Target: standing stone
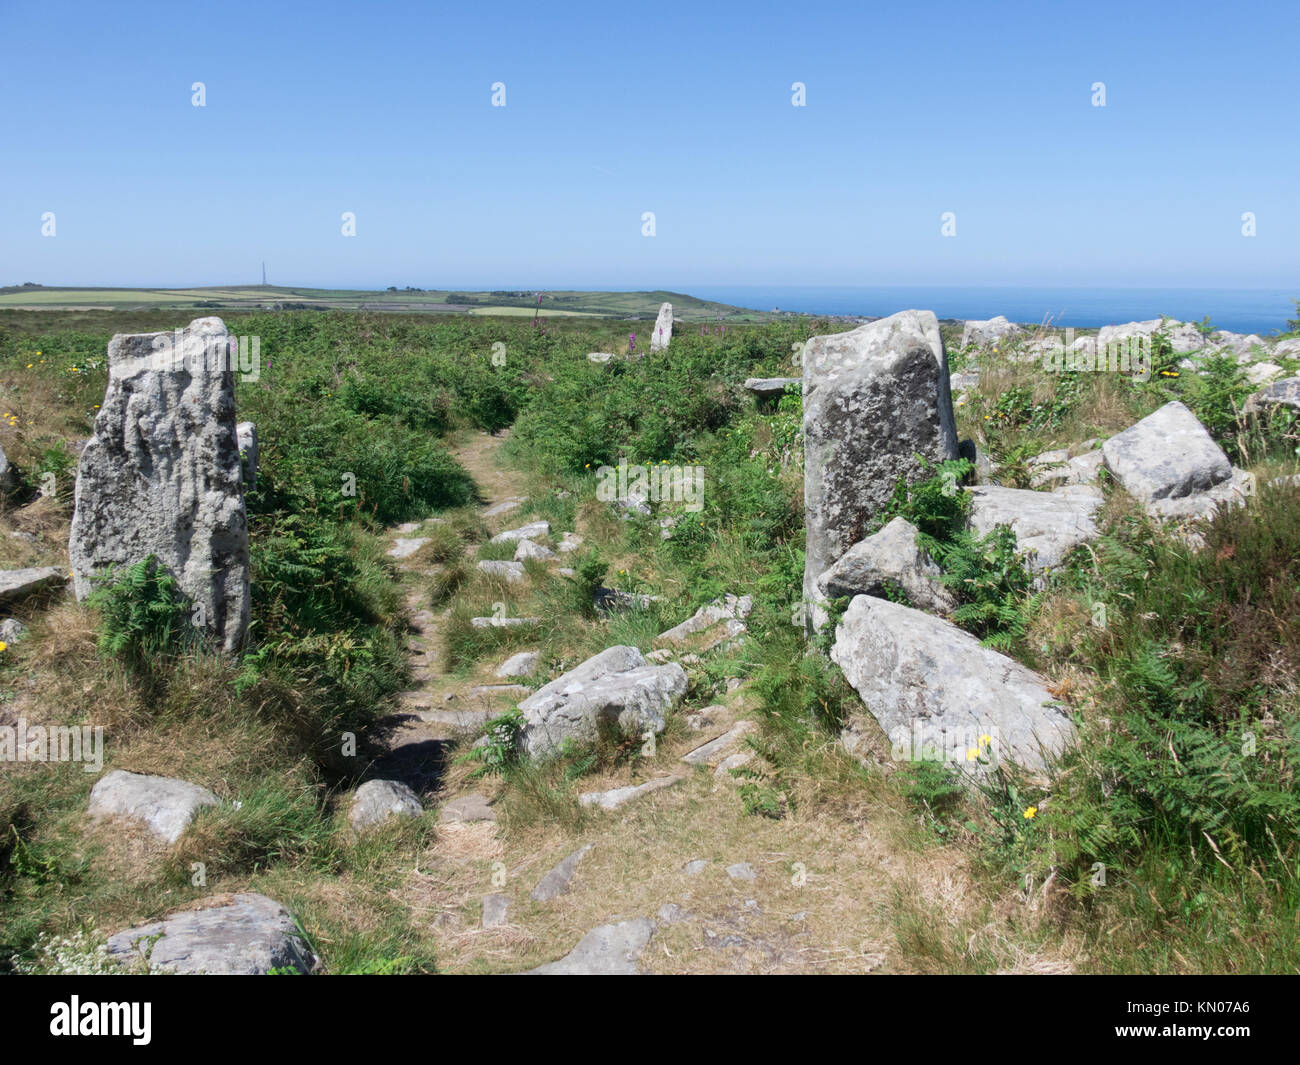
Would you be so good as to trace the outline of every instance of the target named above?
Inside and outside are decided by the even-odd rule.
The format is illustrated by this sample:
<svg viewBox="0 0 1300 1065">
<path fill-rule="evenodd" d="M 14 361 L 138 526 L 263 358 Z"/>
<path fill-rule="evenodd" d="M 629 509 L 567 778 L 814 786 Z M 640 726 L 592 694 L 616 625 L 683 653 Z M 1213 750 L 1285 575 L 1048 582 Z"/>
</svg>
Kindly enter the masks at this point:
<svg viewBox="0 0 1300 1065">
<path fill-rule="evenodd" d="M 815 580 L 866 535 L 872 520 L 888 502 L 900 477 L 910 482 L 927 476 L 917 454 L 932 462 L 957 458 L 958 452 L 946 357 L 937 319 L 932 312 L 908 310 L 841 334 L 813 337 L 804 348 L 803 363 L 805 453 L 805 509 L 807 532 L 804 599 L 811 607 L 809 620 L 815 629 L 825 623 L 824 603 Z"/>
<path fill-rule="evenodd" d="M 250 612 L 248 535 L 235 416 L 233 372 L 229 370 L 226 327 L 219 317 L 195 319 L 183 332 L 115 335 L 108 347 L 109 380 L 105 398 L 79 462 L 69 552 L 77 600 L 84 600 L 92 590 L 91 574 L 111 566 L 130 566 L 152 554 L 177 578 L 185 595 L 202 609 L 202 617 L 225 651 L 237 650 L 245 640 Z"/>
<path fill-rule="evenodd" d="M 653 352 L 667 348 L 672 337 L 673 319 L 673 309 L 671 303 L 666 302 L 661 305 L 656 321 L 649 348 Z"/>
</svg>

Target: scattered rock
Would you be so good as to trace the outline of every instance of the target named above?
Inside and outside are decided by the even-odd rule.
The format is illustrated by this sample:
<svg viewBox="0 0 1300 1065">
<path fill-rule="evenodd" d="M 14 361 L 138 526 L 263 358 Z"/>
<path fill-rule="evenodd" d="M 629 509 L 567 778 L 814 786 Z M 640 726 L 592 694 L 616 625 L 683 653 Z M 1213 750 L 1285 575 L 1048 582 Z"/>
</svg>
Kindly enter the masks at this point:
<svg viewBox="0 0 1300 1065">
<path fill-rule="evenodd" d="M 1057 567 L 1074 547 L 1098 535 L 1095 517 L 1102 500 L 1093 494 L 1076 495 L 988 486 L 976 486 L 968 489 L 972 497 L 969 519 L 971 530 L 982 537 L 999 525 L 1008 525 L 1015 532 L 1018 550 L 1029 554 L 1028 566 L 1031 571 L 1040 572 Z"/>
<path fill-rule="evenodd" d="M 584 541 L 582 537 L 572 532 L 565 532 L 557 549 L 559 553 L 569 553 L 579 549 L 583 545 Z"/>
<path fill-rule="evenodd" d="M 653 602 L 661 601 L 662 597 L 641 593 L 632 593 L 600 586 L 593 591 L 593 605 L 599 612 L 607 614 L 616 611 L 647 610 Z"/>
<path fill-rule="evenodd" d="M 1272 379 L 1283 375 L 1286 371 L 1280 366 L 1274 363 L 1266 361 L 1251 365 L 1246 371 L 1246 378 L 1253 385 L 1260 385 Z"/>
<path fill-rule="evenodd" d="M 757 876 L 756 872 L 750 863 L 746 862 L 740 862 L 726 867 L 726 873 L 731 879 L 748 881 L 752 881 L 756 880 Z"/>
<path fill-rule="evenodd" d="M 917 543 L 918 529 L 903 517 L 896 517 L 875 534 L 855 544 L 832 566 L 817 579 L 817 589 L 827 599 L 863 594 L 883 597 L 890 586 L 901 589 L 917 608 L 945 614 L 956 607 L 956 599 L 940 582 L 941 570 Z"/>
<path fill-rule="evenodd" d="M 501 697 L 509 697 L 513 698 L 531 693 L 531 689 L 523 685 L 515 684 L 501 684 L 499 685 L 477 685 L 469 689 L 468 694 L 472 696 Z"/>
<path fill-rule="evenodd" d="M 515 562 L 522 562 L 527 559 L 534 559 L 542 561 L 548 561 L 553 560 L 557 557 L 556 553 L 545 547 L 527 539 L 519 541 L 514 556 Z"/>
<path fill-rule="evenodd" d="M 501 532 L 491 538 L 491 543 L 499 543 L 516 542 L 522 540 L 535 540 L 549 535 L 551 530 L 549 522 L 545 521 L 538 521 L 513 529 Z"/>
<path fill-rule="evenodd" d="M 710 864 L 709 860 L 698 859 L 687 862 L 682 870 L 688 875 L 694 876 L 703 872 Z"/>
<path fill-rule="evenodd" d="M 664 903 L 658 910 L 656 916 L 660 923 L 668 925 L 679 923 L 686 920 L 688 916 L 681 906 L 675 903 Z"/>
<path fill-rule="evenodd" d="M 732 751 L 741 741 L 745 735 L 754 729 L 754 723 L 749 720 L 743 720 L 736 723 L 729 731 L 698 747 L 682 757 L 681 761 L 694 766 L 706 765 L 710 766 L 715 764 Z"/>
<path fill-rule="evenodd" d="M 810 338 L 803 353 L 806 547 L 804 601 L 811 605 L 809 621 L 814 629 L 825 623 L 826 614 L 816 588 L 816 579 L 857 543 L 875 515 L 887 505 L 900 477 L 910 482 L 926 474 L 921 460 L 936 462 L 957 457 L 957 441 L 949 385 L 949 373 L 938 322 L 933 313 L 913 310 L 899 313 L 844 333 Z"/>
<path fill-rule="evenodd" d="M 634 799 L 679 783 L 684 778 L 672 776 L 655 779 L 636 786 L 629 786 L 603 791 L 583 793 L 578 796 L 580 804 L 586 806 L 594 805 L 606 810 L 612 810 Z"/>
<path fill-rule="evenodd" d="M 691 646 L 697 651 L 706 651 L 722 643 L 739 637 L 747 631 L 743 621 L 753 609 L 753 597 L 728 594 L 700 609 L 688 619 L 659 635 L 654 642 L 678 647 Z"/>
<path fill-rule="evenodd" d="M 482 927 L 486 929 L 501 927 L 508 923 L 509 900 L 505 896 L 498 894 L 489 894 L 482 899 Z"/>
<path fill-rule="evenodd" d="M 637 975 L 640 971 L 638 962 L 655 929 L 654 922 L 647 918 L 636 919 L 601 926 L 588 933 L 568 955 L 554 962 L 543 965 L 529 971 L 529 975 Z"/>
<path fill-rule="evenodd" d="M 1290 377 L 1270 384 L 1247 399 L 1243 409 L 1247 413 L 1257 413 L 1270 408 L 1283 407 L 1300 412 L 1300 377 Z"/>
<path fill-rule="evenodd" d="M 477 563 L 478 569 L 490 577 L 510 584 L 521 583 L 526 579 L 526 572 L 521 562 L 511 561 L 498 561 L 482 560 Z"/>
<path fill-rule="evenodd" d="M 429 542 L 429 538 L 395 538 L 391 547 L 386 553 L 388 557 L 396 559 L 403 559 L 412 555 Z"/>
<path fill-rule="evenodd" d="M 529 755 L 534 756 L 552 751 L 570 737 L 582 743 L 596 738 L 599 720 L 613 720 L 624 732 L 664 731 L 666 711 L 680 703 L 688 687 L 684 670 L 677 664 L 650 666 L 634 646 L 610 647 L 545 685 L 518 705 L 525 718 L 522 740 Z"/>
<path fill-rule="evenodd" d="M 540 618 L 534 617 L 476 617 L 471 619 L 471 626 L 475 628 L 516 628 L 533 626 L 540 624 Z"/>
<path fill-rule="evenodd" d="M 987 347 L 999 344 L 1005 340 L 1024 334 L 1024 328 L 1011 322 L 1004 316 L 998 316 L 988 320 L 970 320 L 965 323 L 961 344 L 963 348 L 973 345 L 980 347 Z"/>
<path fill-rule="evenodd" d="M 589 362 L 604 364 L 618 357 L 611 353 L 590 353 L 586 356 Z"/>
<path fill-rule="evenodd" d="M 408 786 L 398 781 L 386 780 L 371 780 L 363 783 L 356 789 L 349 812 L 349 822 L 353 830 L 359 832 L 382 823 L 393 817 L 404 818 L 416 817 L 423 813 L 423 807 L 418 797 Z"/>
<path fill-rule="evenodd" d="M 650 352 L 662 350 L 667 348 L 671 340 L 673 327 L 673 309 L 670 303 L 664 302 L 659 310 L 650 343 Z"/>
<path fill-rule="evenodd" d="M 735 779 L 730 772 L 734 769 L 738 769 L 749 763 L 754 757 L 754 752 L 750 750 L 742 750 L 727 756 L 718 763 L 714 771 L 714 779 L 733 783 Z"/>
<path fill-rule="evenodd" d="M 526 497 L 512 497 L 495 504 L 487 508 L 483 512 L 483 516 L 487 518 L 491 518 L 499 516 L 512 512 L 520 507 L 527 501 Z"/>
<path fill-rule="evenodd" d="M 150 973 L 237 975 L 262 975 L 274 970 L 291 969 L 307 975 L 320 964 L 302 939 L 292 915 L 280 904 L 261 894 L 239 893 L 201 908 L 172 914 L 163 920 L 111 936 L 107 942 L 107 955 L 123 963 L 145 960 Z"/>
<path fill-rule="evenodd" d="M 1075 736 L 1069 713 L 1059 707 L 1041 677 L 1010 658 L 982 646 L 976 638 L 948 622 L 898 604 L 861 595 L 852 601 L 836 630 L 831 657 L 896 746 L 904 745 L 917 757 L 928 746 L 961 758 L 984 734 L 993 737 L 997 757 L 1037 770 L 1061 753 Z"/>
<path fill-rule="evenodd" d="M 101 777 L 91 789 L 88 812 L 93 817 L 120 815 L 142 821 L 151 832 L 170 843 L 177 841 L 202 807 L 219 804 L 219 798 L 206 788 L 178 779 L 113 770 Z"/>
<path fill-rule="evenodd" d="M 790 385 L 802 385 L 802 378 L 797 378 L 775 377 L 777 378 L 748 378 L 743 385 L 744 389 L 752 393 L 761 400 L 773 400 L 778 399 L 785 394 Z"/>
<path fill-rule="evenodd" d="M 649 651 L 645 656 L 646 660 L 652 664 L 661 665 L 673 660 L 674 656 L 673 650 L 666 648 Z"/>
<path fill-rule="evenodd" d="M 543 876 L 529 896 L 535 901 L 545 902 L 567 893 L 570 887 L 578 866 L 595 844 L 588 843 L 566 857 Z"/>
<path fill-rule="evenodd" d="M 497 814 L 486 796 L 476 793 L 470 793 L 451 800 L 443 805 L 440 812 L 440 821 L 444 823 L 465 822 L 497 821 Z"/>
<path fill-rule="evenodd" d="M 234 374 L 228 370 L 228 331 L 219 317 L 199 318 L 177 333 L 117 334 L 108 345 L 109 380 L 106 394 L 94 424 L 94 434 L 79 459 L 69 551 L 77 599 L 82 602 L 92 591 L 92 575 L 106 567 L 131 565 L 151 554 L 177 579 L 185 596 L 203 608 L 203 617 L 227 652 L 243 645 L 250 617 L 248 537 L 234 401 Z"/>
<path fill-rule="evenodd" d="M 7 618 L 0 622 L 0 641 L 9 644 L 15 643 L 24 637 L 27 632 L 27 627 L 21 622 L 14 618 Z"/>
<path fill-rule="evenodd" d="M 509 658 L 497 668 L 495 675 L 500 678 L 523 677 L 532 676 L 537 670 L 540 660 L 540 653 L 532 651 L 527 651 L 515 654 Z"/>
<path fill-rule="evenodd" d="M 47 592 L 63 585 L 67 580 L 66 572 L 57 567 L 41 567 L 13 570 L 0 570 L 0 603 L 11 604 L 38 593 Z"/>
</svg>

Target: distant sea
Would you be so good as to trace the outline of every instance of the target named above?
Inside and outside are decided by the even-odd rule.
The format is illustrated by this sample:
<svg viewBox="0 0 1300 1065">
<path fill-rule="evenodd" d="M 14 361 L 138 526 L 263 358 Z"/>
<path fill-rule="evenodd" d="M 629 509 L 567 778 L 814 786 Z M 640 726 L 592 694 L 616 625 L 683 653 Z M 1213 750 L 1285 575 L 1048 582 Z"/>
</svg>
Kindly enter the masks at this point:
<svg viewBox="0 0 1300 1065">
<path fill-rule="evenodd" d="M 1050 318 L 1053 325 L 1087 328 L 1166 316 L 1185 321 L 1199 322 L 1208 314 L 1213 326 L 1234 332 L 1268 334 L 1286 329 L 1287 319 L 1298 316 L 1292 298 L 1300 298 L 1300 280 L 1293 291 L 1240 289 L 893 286 L 871 287 L 761 286 L 692 286 L 686 291 L 699 298 L 763 311 L 778 309 L 803 313 L 879 317 L 907 309 L 931 309 L 939 318 L 986 319 L 999 315 L 1020 323 L 1042 323 Z"/>
</svg>

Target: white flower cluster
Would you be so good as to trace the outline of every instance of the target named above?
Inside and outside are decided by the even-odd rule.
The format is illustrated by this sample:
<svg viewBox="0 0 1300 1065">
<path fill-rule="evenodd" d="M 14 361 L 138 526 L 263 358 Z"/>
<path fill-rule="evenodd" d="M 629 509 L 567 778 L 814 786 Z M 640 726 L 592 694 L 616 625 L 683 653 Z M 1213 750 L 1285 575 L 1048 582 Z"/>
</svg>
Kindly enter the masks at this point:
<svg viewBox="0 0 1300 1065">
<path fill-rule="evenodd" d="M 93 933 L 82 928 L 70 937 L 42 933 L 37 941 L 35 959 L 26 962 L 16 954 L 13 959 L 15 971 L 20 974 L 101 975 L 121 972 L 120 967 L 108 956 L 106 945 L 97 942 Z"/>
</svg>

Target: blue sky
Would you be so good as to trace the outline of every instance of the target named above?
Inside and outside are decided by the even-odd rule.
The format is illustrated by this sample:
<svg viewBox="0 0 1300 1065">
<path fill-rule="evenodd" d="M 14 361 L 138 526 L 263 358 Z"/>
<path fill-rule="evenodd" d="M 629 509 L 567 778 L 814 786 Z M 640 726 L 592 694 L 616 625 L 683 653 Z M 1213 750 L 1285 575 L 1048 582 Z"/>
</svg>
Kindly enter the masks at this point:
<svg viewBox="0 0 1300 1065">
<path fill-rule="evenodd" d="M 167 285 L 257 282 L 263 258 L 272 283 L 341 287 L 642 288 L 729 284 L 1195 285 L 1300 289 L 1300 143 L 1295 136 L 1300 70 L 1294 56 L 1300 9 L 1295 3 L 625 3 L 181 3 L 0 2 L 0 93 L 5 115 L 0 164 L 0 283 Z M 357 236 L 340 235 L 342 212 L 355 212 Z M 491 107 L 492 83 L 506 83 L 506 107 Z M 793 82 L 805 82 L 807 107 L 791 106 Z M 41 215 L 55 212 L 56 237 L 41 237 Z M 206 83 L 206 107 L 191 106 L 193 82 Z M 1254 212 L 1258 235 L 1243 238 L 1241 215 Z M 956 237 L 941 236 L 943 212 L 956 214 Z M 641 236 L 644 211 L 655 212 L 656 236 Z M 1096 81 L 1106 83 L 1106 108 L 1091 106 Z"/>
</svg>

